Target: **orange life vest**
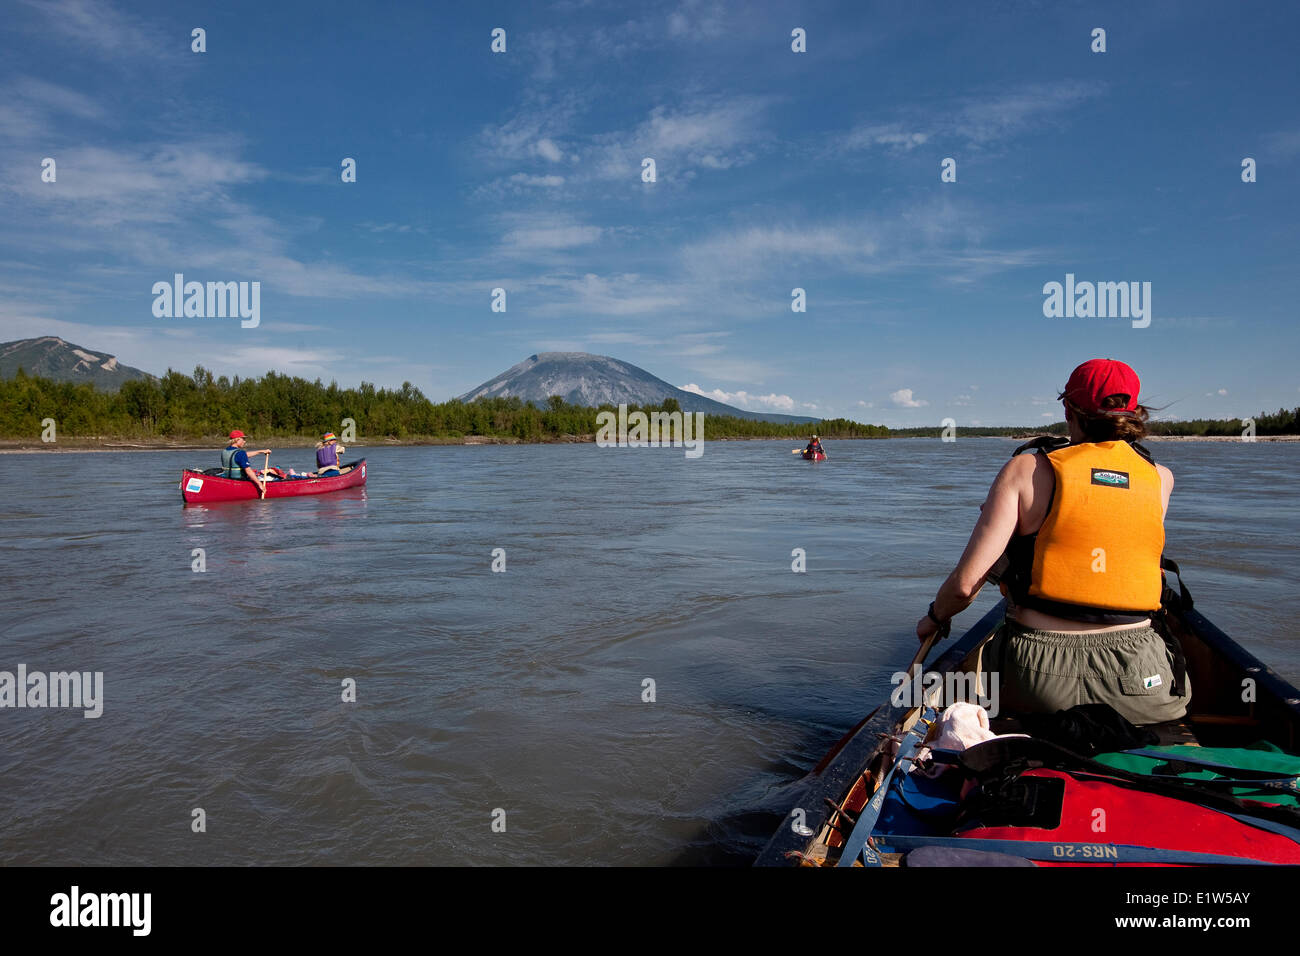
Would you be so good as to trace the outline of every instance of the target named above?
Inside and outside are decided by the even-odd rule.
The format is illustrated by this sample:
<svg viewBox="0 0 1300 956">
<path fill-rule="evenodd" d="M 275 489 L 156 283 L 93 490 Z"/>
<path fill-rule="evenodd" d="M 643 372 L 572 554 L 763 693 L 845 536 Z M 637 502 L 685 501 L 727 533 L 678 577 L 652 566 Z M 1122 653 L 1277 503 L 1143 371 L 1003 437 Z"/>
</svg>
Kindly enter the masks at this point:
<svg viewBox="0 0 1300 956">
<path fill-rule="evenodd" d="M 1046 517 L 1037 534 L 1014 539 L 1009 550 L 1013 572 L 1006 577 L 1015 603 L 1068 619 L 1117 623 L 1140 620 L 1159 608 L 1163 582 L 1160 565 L 1164 539 L 1161 479 L 1153 463 L 1124 441 L 1071 444 L 1046 453 L 1055 475 L 1055 491 Z"/>
</svg>

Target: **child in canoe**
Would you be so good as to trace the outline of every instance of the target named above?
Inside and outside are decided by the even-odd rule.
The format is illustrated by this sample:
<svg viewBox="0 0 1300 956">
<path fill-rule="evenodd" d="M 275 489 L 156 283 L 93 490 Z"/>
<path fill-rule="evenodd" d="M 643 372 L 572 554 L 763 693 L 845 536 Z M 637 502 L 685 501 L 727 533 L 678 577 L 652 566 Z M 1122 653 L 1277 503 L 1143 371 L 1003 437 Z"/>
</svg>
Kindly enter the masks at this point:
<svg viewBox="0 0 1300 956">
<path fill-rule="evenodd" d="M 339 445 L 337 437 L 331 432 L 326 432 L 316 447 L 317 470 L 316 477 L 322 477 L 341 474 L 341 455 L 345 450 L 343 446 Z"/>
</svg>

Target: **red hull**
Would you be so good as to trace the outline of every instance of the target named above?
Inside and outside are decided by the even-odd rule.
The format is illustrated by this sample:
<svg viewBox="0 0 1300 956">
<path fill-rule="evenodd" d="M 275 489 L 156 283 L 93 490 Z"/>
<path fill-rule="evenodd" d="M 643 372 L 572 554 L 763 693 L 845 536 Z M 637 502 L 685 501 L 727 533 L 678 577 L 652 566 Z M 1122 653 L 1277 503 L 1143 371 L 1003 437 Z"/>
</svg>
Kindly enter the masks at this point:
<svg viewBox="0 0 1300 956">
<path fill-rule="evenodd" d="M 185 469 L 180 484 L 183 500 L 187 503 L 206 503 L 228 501 L 255 500 L 260 497 L 256 484 L 247 480 L 238 480 L 207 475 L 201 472 Z M 311 479 L 273 481 L 267 484 L 266 497 L 270 499 L 327 493 L 364 485 L 366 481 L 366 459 L 352 463 L 354 470 L 342 475 Z"/>
<path fill-rule="evenodd" d="M 810 454 L 808 452 L 804 452 L 802 456 L 804 460 L 822 461 L 826 460 L 826 456 L 824 453 Z"/>
</svg>

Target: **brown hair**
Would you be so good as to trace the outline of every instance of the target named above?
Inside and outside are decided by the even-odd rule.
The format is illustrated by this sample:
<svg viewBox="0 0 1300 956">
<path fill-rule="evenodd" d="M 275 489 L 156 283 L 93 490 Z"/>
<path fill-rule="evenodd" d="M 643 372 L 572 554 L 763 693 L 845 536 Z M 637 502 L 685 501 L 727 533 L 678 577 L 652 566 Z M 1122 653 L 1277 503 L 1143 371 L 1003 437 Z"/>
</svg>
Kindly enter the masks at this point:
<svg viewBox="0 0 1300 956">
<path fill-rule="evenodd" d="M 1144 440 L 1148 434 L 1146 424 L 1150 415 L 1150 408 L 1139 404 L 1135 411 L 1117 415 L 1088 415 L 1072 402 L 1067 400 L 1063 392 L 1059 396 L 1082 428 L 1085 442 L 1100 442 L 1121 440 L 1131 442 Z M 1130 396 L 1120 394 L 1108 396 L 1101 401 L 1102 409 L 1123 409 L 1128 403 Z"/>
</svg>

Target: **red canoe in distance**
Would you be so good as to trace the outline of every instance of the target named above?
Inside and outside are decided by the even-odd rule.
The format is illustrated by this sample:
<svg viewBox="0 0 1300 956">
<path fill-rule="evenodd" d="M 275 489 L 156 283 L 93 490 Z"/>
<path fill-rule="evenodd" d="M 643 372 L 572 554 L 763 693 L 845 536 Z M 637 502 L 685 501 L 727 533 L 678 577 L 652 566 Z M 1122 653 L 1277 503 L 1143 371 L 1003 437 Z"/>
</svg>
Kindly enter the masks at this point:
<svg viewBox="0 0 1300 956">
<path fill-rule="evenodd" d="M 245 479 L 232 479 L 207 474 L 201 471 L 185 469 L 179 486 L 185 503 L 205 503 L 260 499 L 256 483 Z M 266 494 L 267 499 L 322 494 L 365 485 L 366 479 L 366 461 L 364 458 L 345 466 L 352 469 L 343 474 L 311 479 L 285 479 L 267 483 Z"/>
<path fill-rule="evenodd" d="M 807 450 L 802 453 L 803 460 L 822 461 L 826 460 L 826 455 L 823 453 L 809 453 Z"/>
</svg>

